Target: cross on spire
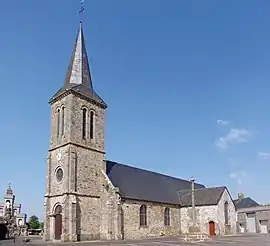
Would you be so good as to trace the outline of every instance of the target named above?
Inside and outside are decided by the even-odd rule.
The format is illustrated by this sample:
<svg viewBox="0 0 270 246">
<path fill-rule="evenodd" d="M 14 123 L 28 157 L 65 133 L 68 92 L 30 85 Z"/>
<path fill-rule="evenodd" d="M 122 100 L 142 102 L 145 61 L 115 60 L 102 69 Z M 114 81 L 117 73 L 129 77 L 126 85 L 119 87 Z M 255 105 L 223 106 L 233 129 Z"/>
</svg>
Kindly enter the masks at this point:
<svg viewBox="0 0 270 246">
<path fill-rule="evenodd" d="M 80 23 L 84 22 L 83 21 L 83 16 L 84 8 L 83 3 L 84 5 L 84 0 L 81 0 L 81 7 L 79 12 L 80 16 Z"/>
</svg>

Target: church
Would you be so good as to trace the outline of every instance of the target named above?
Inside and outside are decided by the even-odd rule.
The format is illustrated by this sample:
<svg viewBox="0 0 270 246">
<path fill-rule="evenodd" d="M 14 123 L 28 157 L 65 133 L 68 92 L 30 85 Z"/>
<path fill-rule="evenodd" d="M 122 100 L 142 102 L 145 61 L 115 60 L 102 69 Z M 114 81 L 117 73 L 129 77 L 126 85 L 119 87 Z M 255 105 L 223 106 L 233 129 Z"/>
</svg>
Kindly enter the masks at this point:
<svg viewBox="0 0 270 246">
<path fill-rule="evenodd" d="M 7 209 L 10 209 L 11 213 L 11 216 L 15 218 L 17 227 L 18 226 L 22 226 L 26 225 L 26 221 L 27 215 L 24 213 L 22 213 L 22 205 L 17 203 L 15 203 L 15 195 L 11 187 L 11 184 L 9 184 L 4 196 L 4 202 L 0 202 L 0 218 L 4 218 L 6 213 Z"/>
<path fill-rule="evenodd" d="M 75 44 L 63 85 L 50 100 L 51 110 L 51 129 L 50 144 L 47 159 L 46 189 L 44 207 L 44 240 L 75 241 L 98 240 L 114 240 L 151 238 L 182 235 L 189 232 L 189 228 L 195 224 L 201 232 L 210 235 L 236 234 L 236 215 L 234 202 L 226 187 L 214 187 L 208 188 L 203 185 L 192 181 L 180 179 L 107 160 L 104 139 L 105 113 L 107 105 L 94 89 L 87 55 L 82 23 L 80 24 Z M 194 188 L 192 196 L 192 184 Z"/>
</svg>

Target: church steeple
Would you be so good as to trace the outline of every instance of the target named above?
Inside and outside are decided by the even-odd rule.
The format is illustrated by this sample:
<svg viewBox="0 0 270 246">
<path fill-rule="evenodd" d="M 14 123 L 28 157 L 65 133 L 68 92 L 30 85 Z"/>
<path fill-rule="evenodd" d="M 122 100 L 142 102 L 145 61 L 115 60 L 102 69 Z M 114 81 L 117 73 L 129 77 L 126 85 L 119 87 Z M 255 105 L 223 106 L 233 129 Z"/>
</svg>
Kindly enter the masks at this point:
<svg viewBox="0 0 270 246">
<path fill-rule="evenodd" d="M 76 85 L 80 84 L 83 85 L 91 90 L 93 90 L 93 88 L 90 70 L 89 66 L 87 53 L 85 45 L 83 30 L 82 24 L 80 21 L 80 26 L 78 32 L 75 44 L 68 69 L 65 80 L 64 86 L 67 87 L 72 86 L 72 84 Z"/>
<path fill-rule="evenodd" d="M 52 240 L 73 241 L 98 239 L 101 233 L 100 229 L 103 225 L 100 221 L 99 216 L 103 211 L 100 210 L 100 200 L 103 196 L 103 180 L 102 173 L 106 173 L 105 128 L 105 116 L 107 105 L 95 91 L 93 87 L 88 61 L 81 17 L 81 20 L 75 43 L 64 82 L 62 87 L 50 101 L 51 111 L 51 121 L 50 142 L 47 161 L 46 191 L 45 200 L 44 235 L 45 240 Z M 89 220 L 98 222 L 96 223 L 85 223 Z M 83 6 L 81 6 L 80 14 L 83 10 Z"/>
<path fill-rule="evenodd" d="M 94 90 L 91 75 L 89 63 L 86 48 L 84 37 L 82 21 L 80 24 L 72 54 L 70 60 L 63 87 L 50 99 L 49 103 L 53 103 L 63 96 L 68 94 L 66 93 L 71 93 L 75 94 L 80 95 L 88 99 L 89 99 L 103 108 L 107 107 L 106 103 L 102 100 Z"/>
</svg>

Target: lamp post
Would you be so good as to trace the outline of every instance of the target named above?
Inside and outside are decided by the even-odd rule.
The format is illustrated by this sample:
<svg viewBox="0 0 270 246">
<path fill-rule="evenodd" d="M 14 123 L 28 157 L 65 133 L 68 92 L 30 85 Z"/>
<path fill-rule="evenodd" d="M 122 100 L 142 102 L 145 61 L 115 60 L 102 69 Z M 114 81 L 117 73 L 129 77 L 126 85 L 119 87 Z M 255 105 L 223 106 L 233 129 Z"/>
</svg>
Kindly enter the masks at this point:
<svg viewBox="0 0 270 246">
<path fill-rule="evenodd" d="M 195 218 L 195 196 L 194 192 L 195 194 L 195 178 L 193 177 L 192 176 L 190 180 L 191 184 L 191 189 L 192 193 L 191 191 L 192 205 L 192 218 L 193 226 L 194 228 L 196 223 Z"/>
</svg>

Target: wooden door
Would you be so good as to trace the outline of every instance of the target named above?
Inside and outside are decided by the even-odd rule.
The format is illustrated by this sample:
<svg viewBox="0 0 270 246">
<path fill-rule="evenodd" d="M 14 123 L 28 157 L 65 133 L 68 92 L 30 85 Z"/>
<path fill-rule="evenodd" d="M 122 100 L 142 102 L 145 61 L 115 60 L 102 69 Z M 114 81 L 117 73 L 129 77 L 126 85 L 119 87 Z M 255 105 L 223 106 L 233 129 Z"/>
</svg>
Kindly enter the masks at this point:
<svg viewBox="0 0 270 246">
<path fill-rule="evenodd" d="M 61 214 L 57 214 L 55 217 L 55 238 L 56 240 L 60 240 L 61 239 L 62 231 L 62 216 Z"/>
<path fill-rule="evenodd" d="M 212 221 L 210 221 L 209 224 L 209 234 L 210 236 L 214 236 L 215 234 L 215 223 Z"/>
</svg>

